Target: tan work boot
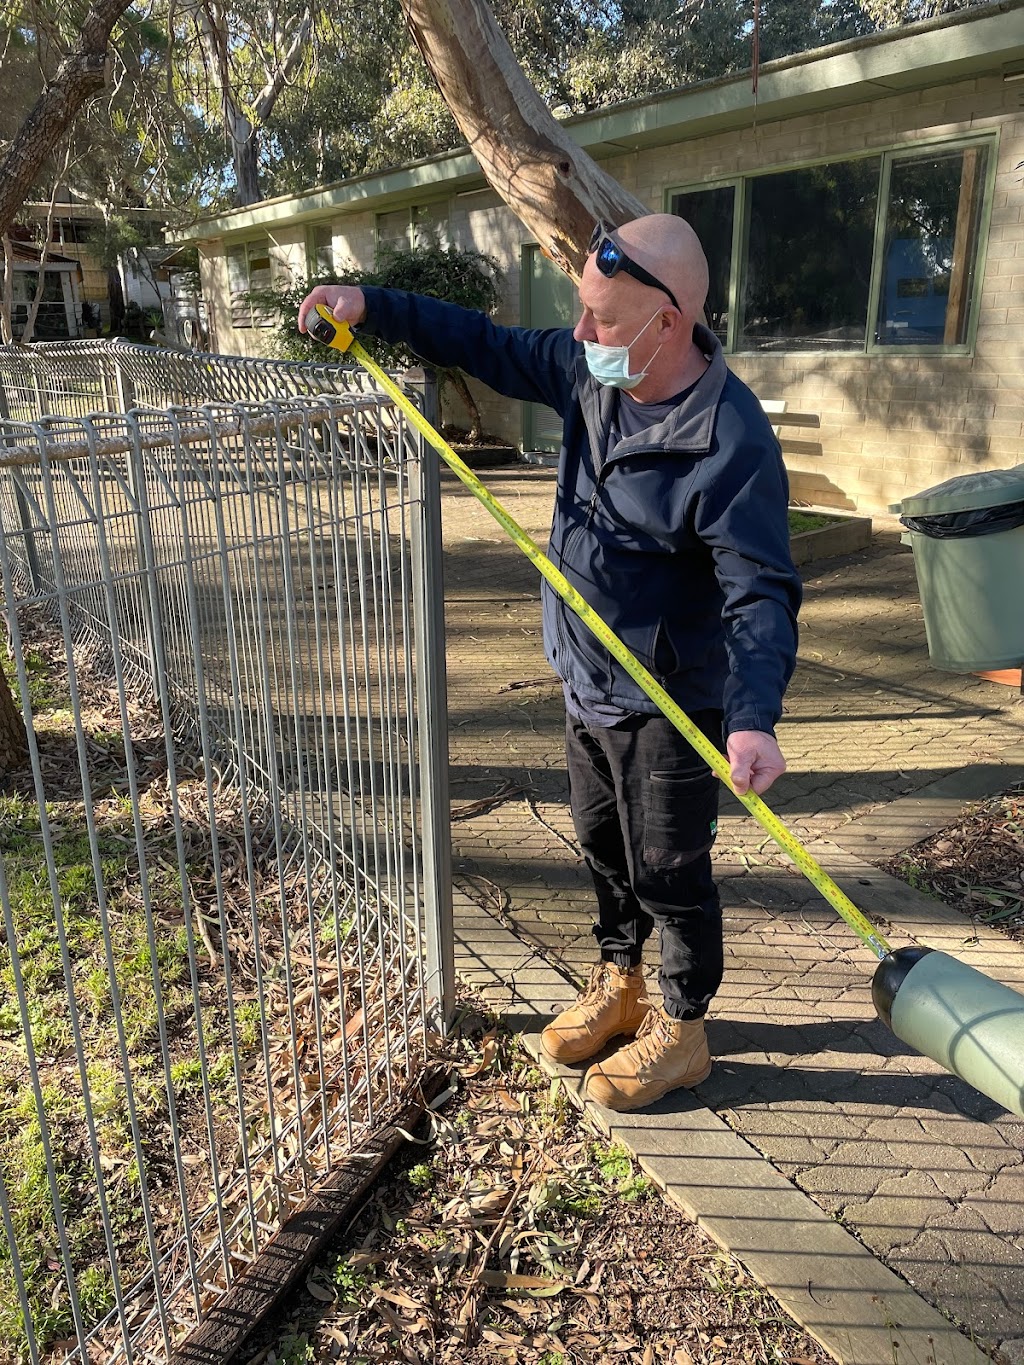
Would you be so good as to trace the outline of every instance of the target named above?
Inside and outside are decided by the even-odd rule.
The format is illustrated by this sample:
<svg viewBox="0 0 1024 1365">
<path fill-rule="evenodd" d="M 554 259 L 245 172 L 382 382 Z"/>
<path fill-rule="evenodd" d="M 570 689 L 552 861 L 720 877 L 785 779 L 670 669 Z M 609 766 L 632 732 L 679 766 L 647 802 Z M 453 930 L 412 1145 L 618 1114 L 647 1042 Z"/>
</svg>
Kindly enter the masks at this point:
<svg viewBox="0 0 1024 1365">
<path fill-rule="evenodd" d="M 556 1017 L 542 1032 L 542 1043 L 545 1051 L 552 1060 L 567 1064 L 577 1063 L 595 1055 L 613 1038 L 620 1035 L 633 1036 L 641 1026 L 650 1008 L 641 966 L 623 969 L 610 962 L 601 962 L 592 969 L 588 985 L 578 996 L 575 1003 Z"/>
<path fill-rule="evenodd" d="M 587 1097 L 614 1111 L 628 1111 L 648 1105 L 675 1088 L 697 1085 L 709 1076 L 712 1064 L 705 1033 L 703 1017 L 689 1021 L 674 1020 L 659 1007 L 651 1009 L 634 1040 L 607 1059 L 591 1067 L 586 1074 L 585 1083 Z"/>
</svg>

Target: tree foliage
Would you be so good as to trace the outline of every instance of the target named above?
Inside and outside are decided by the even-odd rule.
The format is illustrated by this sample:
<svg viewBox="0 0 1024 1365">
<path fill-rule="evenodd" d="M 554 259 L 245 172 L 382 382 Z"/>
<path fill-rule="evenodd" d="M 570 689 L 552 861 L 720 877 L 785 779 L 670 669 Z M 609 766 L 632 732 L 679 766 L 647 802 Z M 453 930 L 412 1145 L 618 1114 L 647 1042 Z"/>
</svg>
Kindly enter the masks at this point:
<svg viewBox="0 0 1024 1365">
<path fill-rule="evenodd" d="M 184 217 L 217 210 L 258 195 L 273 197 L 443 152 L 463 140 L 409 34 L 398 0 L 341 7 L 303 0 L 132 0 L 118 29 L 105 92 L 82 111 L 71 139 L 68 185 L 86 200 L 108 207 L 164 206 Z M 753 0 L 493 0 L 494 13 L 526 75 L 548 107 L 563 117 L 745 69 L 751 64 Z M 89 0 L 0 0 L 0 48 L 7 97 L 0 111 L 0 156 L 79 34 Z M 760 61 L 764 61 L 965 6 L 976 0 L 760 0 Z M 31 197 L 48 199 L 62 150 L 40 167 Z"/>
</svg>

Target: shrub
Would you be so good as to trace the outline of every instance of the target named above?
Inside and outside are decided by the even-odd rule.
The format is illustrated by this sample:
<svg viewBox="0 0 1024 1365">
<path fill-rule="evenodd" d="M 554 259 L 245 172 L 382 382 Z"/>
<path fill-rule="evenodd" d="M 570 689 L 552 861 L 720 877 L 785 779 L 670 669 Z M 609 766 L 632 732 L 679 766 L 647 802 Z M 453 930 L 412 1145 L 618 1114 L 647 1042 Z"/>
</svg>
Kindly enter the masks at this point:
<svg viewBox="0 0 1024 1365">
<path fill-rule="evenodd" d="M 247 297 L 254 307 L 273 313 L 278 320 L 272 334 L 275 354 L 282 358 L 308 360 L 322 357 L 322 347 L 298 332 L 296 322 L 299 305 L 314 285 L 331 283 L 407 290 L 491 314 L 500 303 L 503 274 L 497 260 L 483 253 L 454 245 L 444 246 L 435 241 L 408 248 L 381 246 L 376 267 L 371 270 L 341 269 L 333 277 L 248 292 Z M 480 415 L 460 369 L 436 367 L 440 391 L 448 383 L 456 390 L 470 417 L 470 440 L 480 439 Z M 401 369 L 420 362 L 406 345 L 389 345 L 373 337 L 360 338 L 361 344 L 385 368 Z"/>
</svg>

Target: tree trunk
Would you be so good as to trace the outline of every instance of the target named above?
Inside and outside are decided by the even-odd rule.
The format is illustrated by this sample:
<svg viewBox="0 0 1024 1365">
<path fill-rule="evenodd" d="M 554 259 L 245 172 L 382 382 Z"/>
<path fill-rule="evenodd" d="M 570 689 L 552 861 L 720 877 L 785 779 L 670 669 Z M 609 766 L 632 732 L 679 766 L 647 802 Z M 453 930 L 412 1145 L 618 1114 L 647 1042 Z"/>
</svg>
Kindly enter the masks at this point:
<svg viewBox="0 0 1024 1365">
<path fill-rule="evenodd" d="M 9 774 L 24 767 L 28 758 L 28 742 L 21 709 L 15 700 L 5 672 L 0 668 L 0 788 Z"/>
<path fill-rule="evenodd" d="M 482 432 L 482 421 L 479 408 L 461 371 L 455 370 L 445 372 L 445 377 L 451 384 L 465 407 L 470 420 L 468 435 L 469 440 L 474 442 L 480 439 Z"/>
<path fill-rule="evenodd" d="M 208 71 L 220 95 L 225 133 L 231 149 L 236 179 L 235 200 L 237 206 L 242 207 L 260 200 L 259 174 L 259 134 L 269 118 L 281 93 L 303 61 L 312 32 L 312 8 L 307 8 L 300 17 L 286 51 L 278 57 L 265 85 L 250 103 L 241 101 L 233 86 L 231 14 L 228 6 L 213 0 L 188 0 L 187 6 L 197 25 Z M 275 35 L 280 42 L 286 36 L 279 32 Z"/>
<path fill-rule="evenodd" d="M 0 344 L 10 344 L 13 340 L 13 301 L 14 259 L 13 248 L 9 234 L 5 231 L 2 235 L 3 259 L 3 275 L 2 298 L 0 302 Z"/>
<path fill-rule="evenodd" d="M 0 165 L 0 235 L 7 231 L 35 183 L 42 165 L 86 101 L 105 87 L 110 36 L 115 23 L 128 8 L 130 0 L 94 0 L 81 25 L 79 39 L 61 63 L 53 80 L 46 86 L 11 143 Z"/>
<path fill-rule="evenodd" d="M 46 264 L 49 256 L 52 240 L 57 198 L 61 184 L 68 170 L 71 154 L 70 140 L 61 171 L 55 176 L 42 236 L 34 295 L 29 305 L 27 318 L 20 340 L 26 344 L 33 339 L 38 316 L 45 292 L 46 284 Z"/>
<path fill-rule="evenodd" d="M 232 136 L 232 148 L 236 180 L 235 203 L 240 207 L 259 202 L 261 195 L 259 184 L 258 161 L 258 147 L 256 130 L 249 126 L 248 133 L 243 139 L 237 140 Z"/>
<path fill-rule="evenodd" d="M 599 219 L 615 225 L 648 213 L 650 209 L 611 178 L 576 144 L 552 116 L 521 69 L 485 0 L 400 0 L 414 38 L 487 181 L 530 230 L 550 258 L 578 283 L 594 222 Z"/>
</svg>

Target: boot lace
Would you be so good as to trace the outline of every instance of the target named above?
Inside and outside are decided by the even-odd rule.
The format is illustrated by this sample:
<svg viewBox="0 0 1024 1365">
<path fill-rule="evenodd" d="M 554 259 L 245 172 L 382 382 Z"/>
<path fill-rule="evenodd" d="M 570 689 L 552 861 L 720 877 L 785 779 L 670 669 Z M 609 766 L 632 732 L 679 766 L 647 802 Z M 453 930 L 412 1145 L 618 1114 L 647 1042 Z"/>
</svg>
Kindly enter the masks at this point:
<svg viewBox="0 0 1024 1365">
<path fill-rule="evenodd" d="M 635 1056 L 638 1074 L 641 1074 L 641 1069 L 656 1066 L 663 1054 L 672 1044 L 672 1040 L 663 1022 L 660 1010 L 656 1008 L 651 1008 L 641 1023 L 636 1035 L 627 1048 Z"/>
<path fill-rule="evenodd" d="M 607 987 L 607 968 L 608 964 L 602 961 L 592 967 L 587 985 L 579 994 L 576 1001 L 576 1008 L 580 1009 L 599 1004 L 603 997 L 608 994 Z"/>
</svg>

